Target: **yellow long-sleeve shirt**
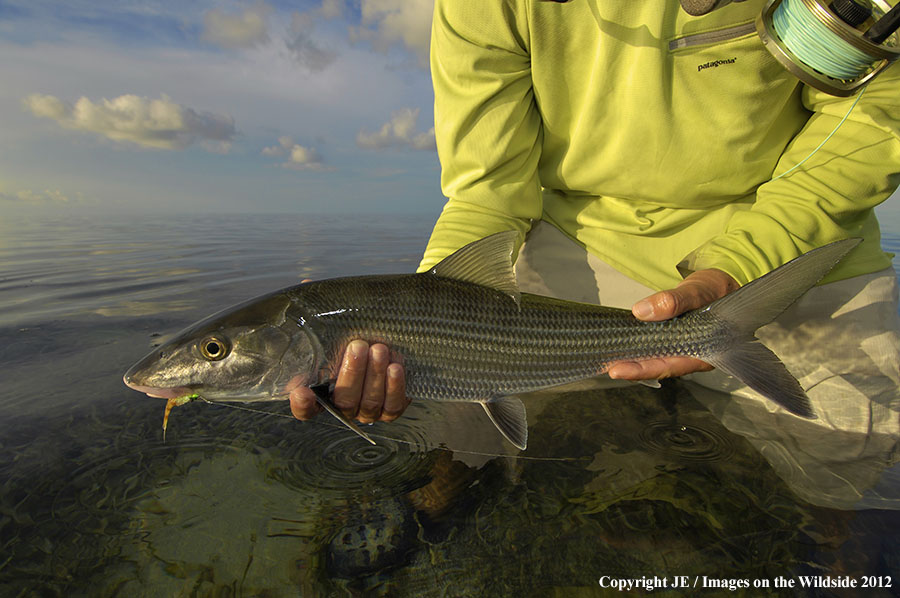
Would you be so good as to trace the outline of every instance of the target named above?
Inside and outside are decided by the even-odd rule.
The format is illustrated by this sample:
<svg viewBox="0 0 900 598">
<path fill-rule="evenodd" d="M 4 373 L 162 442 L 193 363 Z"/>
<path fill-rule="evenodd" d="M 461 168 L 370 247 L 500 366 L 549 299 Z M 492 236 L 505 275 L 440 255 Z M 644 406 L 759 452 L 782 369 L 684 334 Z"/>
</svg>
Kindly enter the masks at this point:
<svg viewBox="0 0 900 598">
<path fill-rule="evenodd" d="M 670 288 L 682 279 L 683 271 L 718 267 L 743 284 L 810 249 L 849 235 L 866 239 L 826 280 L 836 280 L 889 267 L 891 257 L 883 252 L 873 209 L 900 185 L 900 65 L 894 65 L 871 84 L 849 118 L 811 159 L 784 178 L 772 179 L 802 160 L 830 134 L 854 100 L 832 97 L 801 84 L 768 54 L 751 25 L 765 0 L 737 2 L 699 18 L 686 15 L 677 1 L 577 0 L 562 3 L 539 0 L 435 0 L 431 58 L 437 142 L 442 168 L 442 188 L 449 199 L 437 223 L 420 268 L 425 269 L 470 241 L 501 230 L 527 231 L 533 219 L 547 220 L 618 270 L 655 289 Z"/>
</svg>

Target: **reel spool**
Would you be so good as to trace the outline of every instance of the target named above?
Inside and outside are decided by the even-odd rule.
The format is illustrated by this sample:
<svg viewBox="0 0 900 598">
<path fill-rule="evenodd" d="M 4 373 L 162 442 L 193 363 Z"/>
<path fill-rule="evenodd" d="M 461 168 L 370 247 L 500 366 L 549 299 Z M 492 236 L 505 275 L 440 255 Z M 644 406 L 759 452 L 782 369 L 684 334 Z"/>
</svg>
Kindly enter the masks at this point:
<svg viewBox="0 0 900 598">
<path fill-rule="evenodd" d="M 758 34 L 771 54 L 791 73 L 814 88 L 836 96 L 848 97 L 870 81 L 900 56 L 900 35 L 896 31 L 900 24 L 900 4 L 892 8 L 883 0 L 834 0 L 826 4 L 826 0 L 770 0 L 756 21 Z"/>
</svg>

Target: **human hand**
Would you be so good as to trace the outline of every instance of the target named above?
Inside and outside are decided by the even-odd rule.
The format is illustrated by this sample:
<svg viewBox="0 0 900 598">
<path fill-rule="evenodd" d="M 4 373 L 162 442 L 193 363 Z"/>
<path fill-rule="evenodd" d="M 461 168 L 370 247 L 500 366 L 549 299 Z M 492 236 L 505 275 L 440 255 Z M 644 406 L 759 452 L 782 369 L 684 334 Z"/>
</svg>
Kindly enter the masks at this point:
<svg viewBox="0 0 900 598">
<path fill-rule="evenodd" d="M 362 423 L 371 423 L 375 421 L 392 421 L 402 414 L 410 402 L 405 393 L 405 378 L 402 364 L 391 359 L 391 353 L 387 346 L 377 343 L 370 346 L 362 340 L 354 340 L 347 346 L 335 384 L 333 398 L 334 406 L 350 419 L 356 419 Z M 291 390 L 289 395 L 292 414 L 299 420 L 309 420 L 322 410 L 313 391 L 304 385 Z"/>
<path fill-rule="evenodd" d="M 636 303 L 632 309 L 633 316 L 644 321 L 660 321 L 669 319 L 691 310 L 703 307 L 737 289 L 740 285 L 728 274 L 718 269 L 708 269 L 692 273 L 673 289 L 656 293 Z M 636 380 L 657 379 L 680 376 L 690 373 L 711 370 L 712 366 L 698 359 L 679 356 L 633 361 L 619 361 L 611 365 L 608 371 L 610 377 L 616 379 Z"/>
</svg>

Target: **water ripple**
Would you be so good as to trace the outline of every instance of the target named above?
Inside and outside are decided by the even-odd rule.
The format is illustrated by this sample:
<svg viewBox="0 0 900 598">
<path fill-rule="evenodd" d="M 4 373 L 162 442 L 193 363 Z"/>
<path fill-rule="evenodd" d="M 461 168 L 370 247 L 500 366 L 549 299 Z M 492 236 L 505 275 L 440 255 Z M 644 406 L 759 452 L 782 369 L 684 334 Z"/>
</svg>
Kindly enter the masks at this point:
<svg viewBox="0 0 900 598">
<path fill-rule="evenodd" d="M 715 461 L 729 458 L 734 453 L 734 448 L 728 440 L 717 433 L 695 425 L 686 425 L 669 421 L 659 421 L 648 424 L 639 434 L 640 439 L 647 449 L 653 452 L 681 460 L 694 461 Z"/>
<path fill-rule="evenodd" d="M 324 426 L 310 427 L 304 440 L 286 449 L 282 459 L 271 466 L 268 476 L 296 489 L 350 495 L 354 495 L 364 491 L 368 497 L 393 496 L 403 494 L 422 485 L 423 480 L 427 479 L 433 458 L 418 448 L 425 445 L 425 438 L 408 438 L 400 442 L 380 437 L 374 446 L 363 439 L 342 429 Z"/>
</svg>

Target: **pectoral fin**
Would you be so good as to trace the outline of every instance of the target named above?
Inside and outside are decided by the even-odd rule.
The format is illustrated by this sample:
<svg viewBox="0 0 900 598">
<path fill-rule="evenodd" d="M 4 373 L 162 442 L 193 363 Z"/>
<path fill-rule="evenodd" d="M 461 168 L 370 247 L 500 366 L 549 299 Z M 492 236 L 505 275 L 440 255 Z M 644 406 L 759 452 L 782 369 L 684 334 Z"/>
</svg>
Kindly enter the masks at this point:
<svg viewBox="0 0 900 598">
<path fill-rule="evenodd" d="M 358 435 L 373 445 L 377 444 L 352 421 L 345 416 L 331 403 L 332 391 L 330 384 L 324 383 L 309 387 L 315 394 L 318 402 L 325 410 Z"/>
<path fill-rule="evenodd" d="M 505 396 L 480 403 L 488 416 L 503 436 L 515 446 L 521 450 L 525 450 L 527 445 L 527 420 L 525 408 L 521 400 L 513 396 Z"/>
</svg>

